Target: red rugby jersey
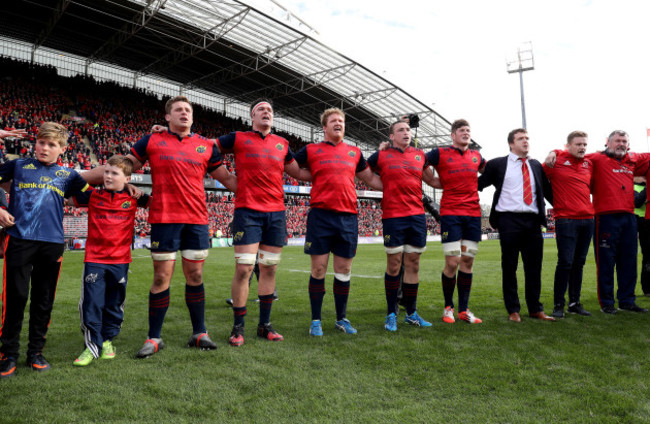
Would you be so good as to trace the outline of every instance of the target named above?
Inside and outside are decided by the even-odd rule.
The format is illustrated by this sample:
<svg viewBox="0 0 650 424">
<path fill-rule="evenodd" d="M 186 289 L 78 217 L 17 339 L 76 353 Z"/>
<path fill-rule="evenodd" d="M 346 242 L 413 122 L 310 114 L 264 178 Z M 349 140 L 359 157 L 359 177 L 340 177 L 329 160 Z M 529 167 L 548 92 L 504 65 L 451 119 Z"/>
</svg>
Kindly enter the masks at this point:
<svg viewBox="0 0 650 424">
<path fill-rule="evenodd" d="M 440 206 L 440 214 L 476 217 L 481 217 L 481 212 L 478 191 L 478 170 L 484 166 L 485 161 L 477 150 L 469 149 L 463 151 L 453 147 L 440 147 L 432 150 L 426 154 L 426 159 L 436 170 L 439 175 L 443 190 Z"/>
<path fill-rule="evenodd" d="M 383 219 L 425 214 L 422 199 L 422 174 L 427 162 L 423 151 L 409 146 L 403 151 L 394 147 L 381 151 L 376 152 L 368 158 L 368 163 L 374 171 L 378 172 L 381 178 L 383 186 L 382 213 Z"/>
<path fill-rule="evenodd" d="M 218 139 L 217 144 L 222 153 L 235 153 L 235 167 L 237 175 L 237 192 L 235 196 L 235 208 L 247 208 L 262 212 L 273 212 L 285 210 L 283 186 L 283 176 L 285 164 L 291 163 L 294 159 L 287 140 L 275 134 L 268 134 L 265 138 L 258 131 L 233 132 Z"/>
<path fill-rule="evenodd" d="M 356 173 L 364 170 L 368 166 L 359 148 L 342 142 L 335 145 L 330 142 L 325 141 L 318 143 L 310 144 L 302 148 L 295 156 L 296 161 L 302 166 L 306 167 L 311 171 L 312 183 L 310 206 L 316 208 L 357 214 L 357 196 L 354 179 Z"/>
<path fill-rule="evenodd" d="M 584 156 L 593 163 L 592 191 L 595 214 L 629 212 L 634 213 L 634 189 L 633 176 L 638 175 L 644 175 L 648 167 L 648 153 L 640 154 L 629 153 L 620 160 L 610 156 L 603 152 L 597 152 Z"/>
<path fill-rule="evenodd" d="M 558 151 L 555 165 L 552 169 L 543 163 L 544 171 L 552 186 L 554 215 L 558 218 L 583 219 L 593 218 L 594 212 L 590 191 L 593 166 L 590 160 L 586 158 L 582 159 L 575 158 L 567 151 Z"/>
<path fill-rule="evenodd" d="M 145 136 L 133 145 L 131 152 L 142 164 L 149 159 L 151 169 L 153 198 L 149 214 L 149 223 L 188 223 L 204 225 L 208 224 L 208 217 L 205 197 L 204 178 L 207 172 L 212 172 L 223 162 L 214 142 L 202 136 L 192 133 L 181 139 L 177 134 L 166 131 Z"/>
<path fill-rule="evenodd" d="M 145 194 L 137 200 L 128 195 L 127 191 L 114 192 L 101 189 L 92 189 L 74 196 L 74 202 L 77 207 L 88 206 L 88 236 L 85 249 L 85 262 L 108 264 L 122 264 L 131 262 L 131 253 L 130 249 L 134 231 L 135 214 L 138 207 L 149 207 L 151 197 Z"/>
</svg>

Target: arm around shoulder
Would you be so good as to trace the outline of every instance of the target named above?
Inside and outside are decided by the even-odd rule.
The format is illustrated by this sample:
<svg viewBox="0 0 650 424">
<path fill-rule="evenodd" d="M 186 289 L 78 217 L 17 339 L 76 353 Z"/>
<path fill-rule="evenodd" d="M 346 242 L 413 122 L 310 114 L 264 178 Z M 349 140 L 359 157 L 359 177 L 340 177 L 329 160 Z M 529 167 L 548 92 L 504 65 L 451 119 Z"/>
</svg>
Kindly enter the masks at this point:
<svg viewBox="0 0 650 424">
<path fill-rule="evenodd" d="M 383 191 L 383 185 L 379 176 L 371 171 L 369 166 L 362 171 L 359 172 L 355 175 L 370 187 L 373 189 L 380 191 Z"/>
<path fill-rule="evenodd" d="M 233 174 L 229 172 L 225 166 L 219 166 L 209 174 L 216 179 L 222 184 L 230 191 L 233 193 L 236 193 L 237 187 L 237 177 Z"/>
<path fill-rule="evenodd" d="M 309 170 L 304 168 L 299 168 L 297 161 L 293 160 L 293 161 L 285 166 L 285 172 L 290 176 L 296 179 L 304 181 L 311 181 L 311 174 Z"/>
</svg>

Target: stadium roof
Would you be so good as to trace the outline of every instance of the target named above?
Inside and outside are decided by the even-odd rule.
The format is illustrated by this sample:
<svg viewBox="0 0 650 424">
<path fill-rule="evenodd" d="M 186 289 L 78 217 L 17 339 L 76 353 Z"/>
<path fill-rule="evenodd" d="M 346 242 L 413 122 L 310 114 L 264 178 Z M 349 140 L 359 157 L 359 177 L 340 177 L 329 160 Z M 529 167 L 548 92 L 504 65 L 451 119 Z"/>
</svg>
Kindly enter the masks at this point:
<svg viewBox="0 0 650 424">
<path fill-rule="evenodd" d="M 13 0 L 4 3 L 0 19 L 0 35 L 30 43 L 34 48 L 47 47 L 87 58 L 89 63 L 98 62 L 112 64 L 132 70 L 138 75 L 159 76 L 176 82 L 186 89 L 197 88 L 222 95 L 246 104 L 260 97 L 271 97 L 275 104 L 276 114 L 318 127 L 319 114 L 327 107 L 341 107 L 347 114 L 346 135 L 363 143 L 375 145 L 386 139 L 388 125 L 401 115 L 408 113 L 418 114 L 420 119 L 418 137 L 421 147 L 429 147 L 450 142 L 450 123 L 432 109 L 377 74 L 326 46 L 309 35 L 242 2 L 235 0 Z"/>
</svg>

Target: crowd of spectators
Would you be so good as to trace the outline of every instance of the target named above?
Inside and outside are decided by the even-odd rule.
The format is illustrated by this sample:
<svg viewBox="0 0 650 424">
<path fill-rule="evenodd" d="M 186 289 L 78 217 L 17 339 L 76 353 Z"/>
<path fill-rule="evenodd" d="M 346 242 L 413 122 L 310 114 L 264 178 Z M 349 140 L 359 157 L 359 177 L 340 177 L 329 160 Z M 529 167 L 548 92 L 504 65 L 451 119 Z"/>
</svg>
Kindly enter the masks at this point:
<svg viewBox="0 0 650 424">
<path fill-rule="evenodd" d="M 71 129 L 67 147 L 58 164 L 76 169 L 88 169 L 105 163 L 111 155 L 128 153 L 133 143 L 150 131 L 152 124 L 164 124 L 163 101 L 156 96 L 143 90 L 124 87 L 112 82 L 102 82 L 86 76 L 60 77 L 53 66 L 39 65 L 0 56 L 0 128 L 7 129 L 24 128 L 28 130 L 28 136 L 22 140 L 6 139 L 2 153 L 33 158 L 33 147 L 38 128 L 43 121 L 59 121 Z M 249 130 L 249 125 L 240 118 L 230 118 L 219 112 L 194 105 L 194 131 L 211 139 L 235 131 Z M 207 198 L 211 235 L 227 234 L 234 207 L 232 194 L 209 192 Z M 286 196 L 288 237 L 304 237 L 310 197 Z M 359 236 L 381 236 L 381 205 L 375 200 L 359 200 Z M 136 215 L 135 235 L 142 237 L 149 235 L 150 226 L 147 222 L 148 211 L 140 208 Z M 307 144 L 300 137 L 281 131 L 273 131 L 288 140 L 292 151 L 296 152 Z M 82 217 L 87 214 L 85 209 L 65 207 L 65 216 Z M 310 185 L 285 175 L 284 184 L 293 186 Z M 224 162 L 230 171 L 236 173 L 232 155 L 225 155 Z M 356 184 L 358 190 L 371 190 L 358 180 Z M 429 226 L 432 234 L 439 229 L 432 219 Z M 138 173 L 150 173 L 146 163 Z"/>
</svg>

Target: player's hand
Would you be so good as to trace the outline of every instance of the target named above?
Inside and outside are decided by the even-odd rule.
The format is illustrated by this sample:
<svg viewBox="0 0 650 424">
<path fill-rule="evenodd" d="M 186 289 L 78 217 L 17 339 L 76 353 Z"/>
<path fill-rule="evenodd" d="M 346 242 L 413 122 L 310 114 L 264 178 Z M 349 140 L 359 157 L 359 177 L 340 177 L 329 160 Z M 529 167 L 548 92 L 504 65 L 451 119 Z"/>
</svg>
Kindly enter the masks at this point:
<svg viewBox="0 0 650 424">
<path fill-rule="evenodd" d="M 163 132 L 168 130 L 169 129 L 165 126 L 156 124 L 152 126 L 151 131 L 153 133 L 158 133 Z"/>
<path fill-rule="evenodd" d="M 135 199 L 139 199 L 144 193 L 142 190 L 135 186 L 131 184 L 126 184 L 126 189 L 129 195 Z"/>
<path fill-rule="evenodd" d="M 24 137 L 28 134 L 26 129 L 16 129 L 14 130 L 9 130 L 11 131 L 4 130 L 0 130 L 0 140 L 1 138 L 12 137 Z"/>
<path fill-rule="evenodd" d="M 556 160 L 556 153 L 553 151 L 551 151 L 548 155 L 545 160 L 545 163 L 548 167 L 553 168 Z"/>
<path fill-rule="evenodd" d="M 390 147 L 390 142 L 386 141 L 382 142 L 381 142 L 378 148 L 378 150 L 382 151 L 385 150 Z"/>
<path fill-rule="evenodd" d="M 0 226 L 4 228 L 10 227 L 14 225 L 15 225 L 14 217 L 8 212 L 4 209 L 0 209 Z"/>
</svg>

